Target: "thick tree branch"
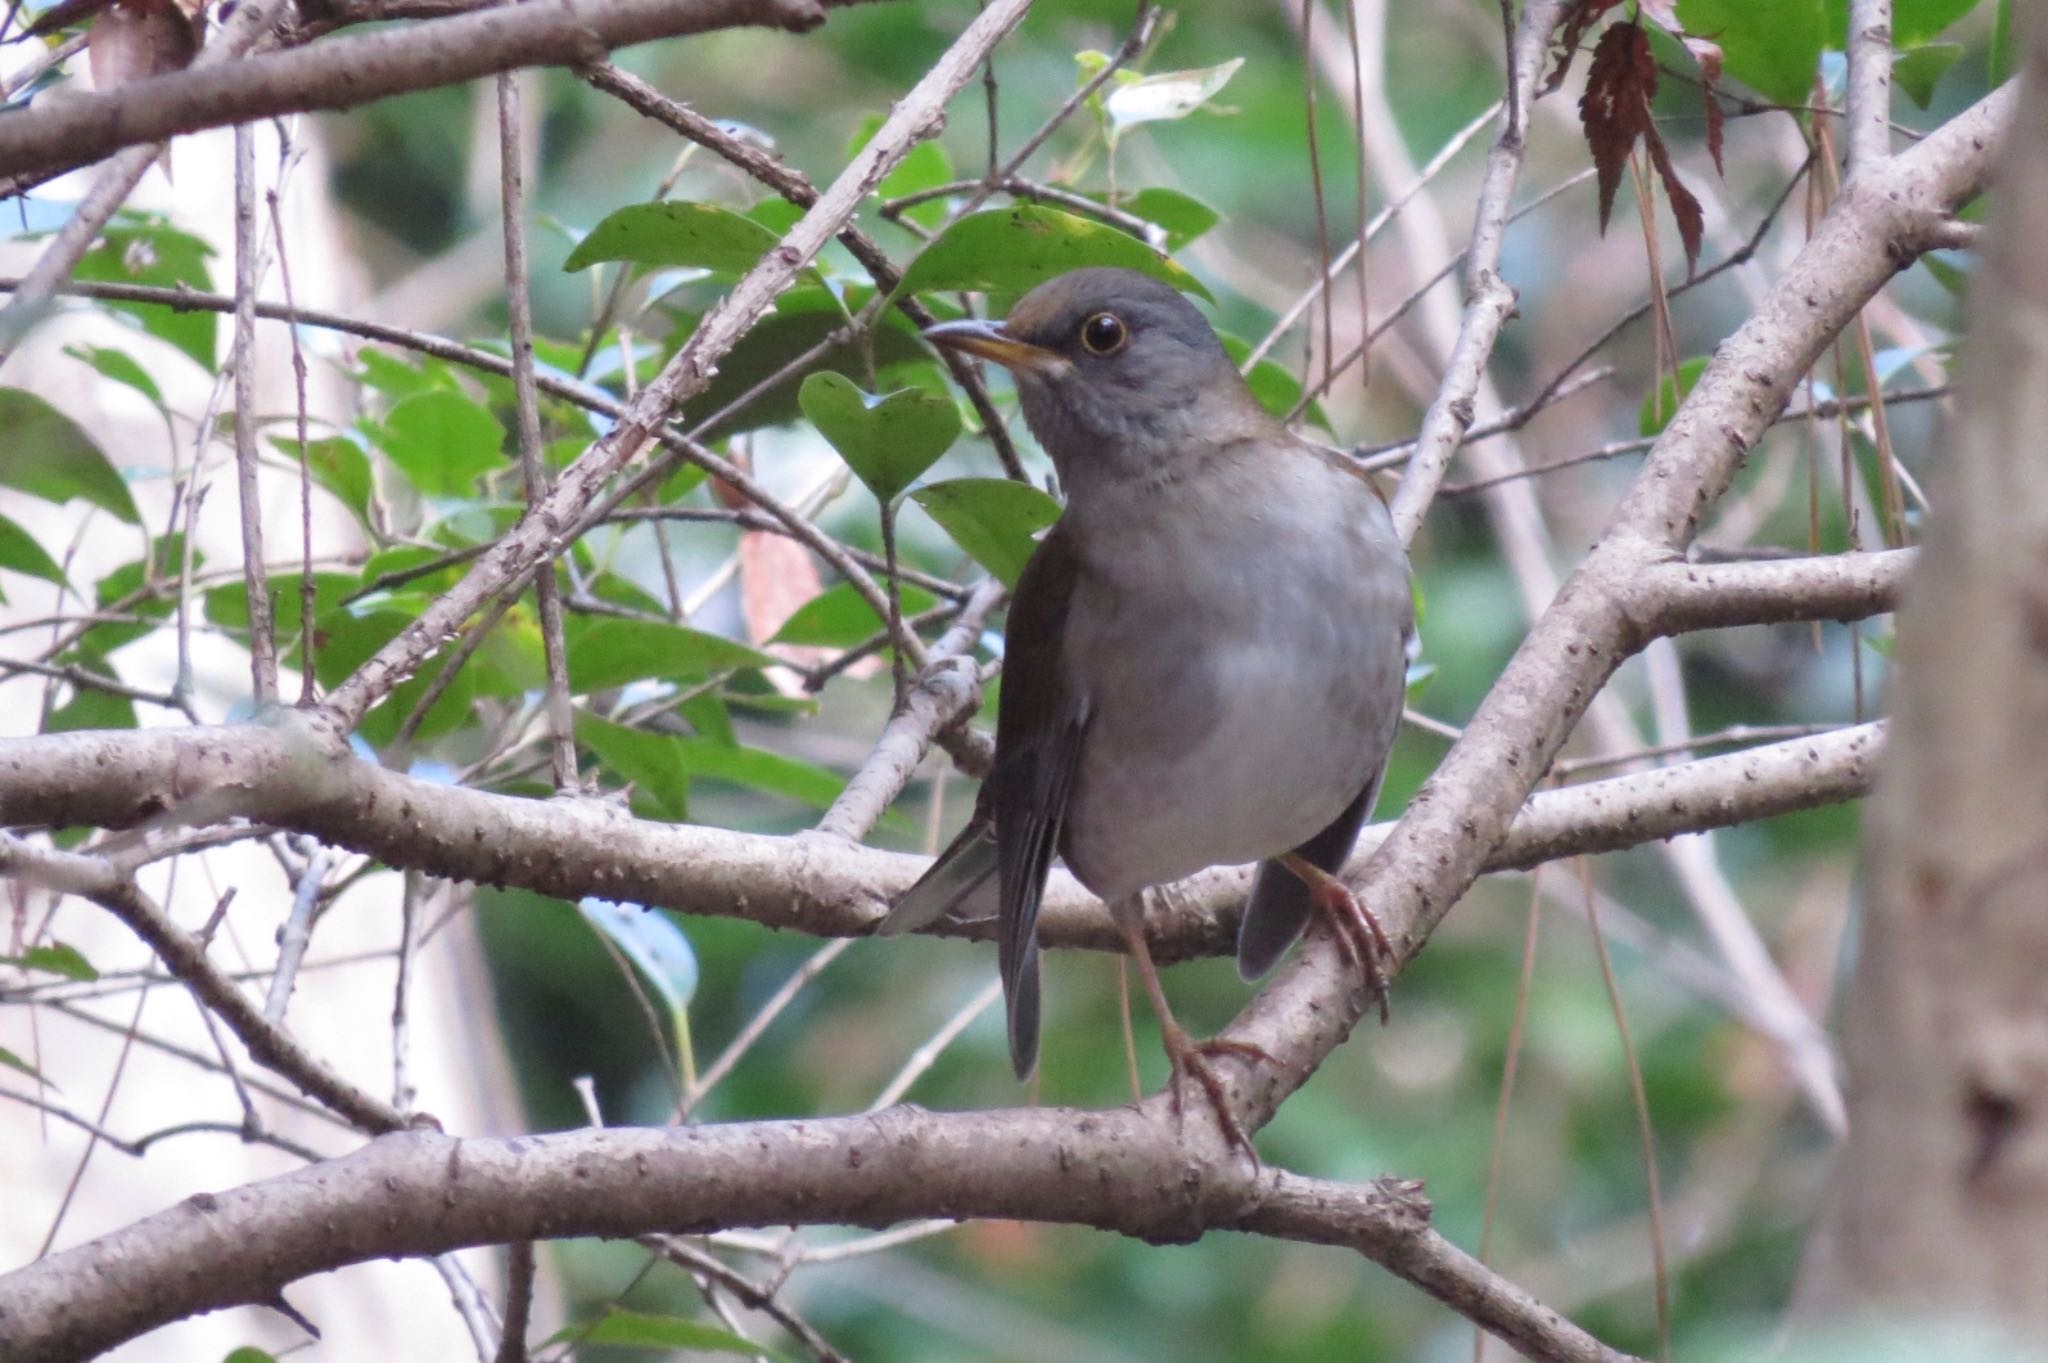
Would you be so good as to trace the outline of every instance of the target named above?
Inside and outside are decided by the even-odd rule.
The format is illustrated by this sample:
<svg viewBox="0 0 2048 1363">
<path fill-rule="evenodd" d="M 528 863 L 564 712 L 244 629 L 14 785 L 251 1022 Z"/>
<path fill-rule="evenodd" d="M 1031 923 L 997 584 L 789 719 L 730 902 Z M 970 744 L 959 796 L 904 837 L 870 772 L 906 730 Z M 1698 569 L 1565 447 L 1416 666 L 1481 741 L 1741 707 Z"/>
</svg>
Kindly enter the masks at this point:
<svg viewBox="0 0 2048 1363">
<path fill-rule="evenodd" d="M 1860 620 L 1891 611 L 1917 555 L 1912 548 L 1885 551 L 1726 563 L 1669 563 L 1649 569 L 1639 578 L 1627 603 L 1645 637 L 1743 625 L 1792 622 Z"/>
<path fill-rule="evenodd" d="M 1536 1357 L 1573 1363 L 1624 1363 L 1628 1361 L 1444 1242 L 1428 1225 L 1428 1204 L 1407 1187 L 1350 1187 L 1194 1158 L 1163 1098 L 1142 1107 L 1100 1114 L 1048 1108 L 947 1115 L 898 1106 L 870 1116 L 693 1127 L 608 1129 L 494 1140 L 461 1140 L 426 1131 L 387 1136 L 340 1160 L 218 1194 L 202 1194 L 102 1238 L 0 1277 L 0 1354 L 15 1363 L 84 1357 L 171 1320 L 228 1306 L 269 1302 L 297 1278 L 374 1258 L 431 1255 L 473 1245 L 579 1236 L 617 1237 L 708 1228 L 832 1223 L 883 1226 L 917 1216 L 1020 1219 L 1081 1224 L 1157 1242 L 1188 1242 L 1211 1230 L 1240 1230 L 1350 1248 L 1401 1275 Z"/>
<path fill-rule="evenodd" d="M 328 39 L 296 48 L 132 82 L 114 90 L 43 104 L 0 121 L 0 175 L 91 162 L 127 146 L 158 142 L 177 134 L 299 112 L 348 108 L 405 91 L 449 84 L 526 66 L 575 64 L 596 59 L 614 47 L 744 25 L 772 26 L 802 32 L 824 21 L 820 0 L 540 0 L 374 32 Z"/>
<path fill-rule="evenodd" d="M 635 819 L 601 800 L 519 798 L 422 781 L 355 757 L 327 720 L 288 710 L 252 725 L 71 733 L 0 741 L 0 825 L 161 826 L 248 816 L 374 857 L 388 866 L 454 879 L 516 886 L 570 900 L 593 894 L 700 914 L 744 917 L 769 927 L 835 937 L 866 935 L 887 906 L 928 864 L 920 857 L 856 846 L 842 837 L 812 834 L 781 837 Z M 1881 729 L 1867 725 L 1534 795 L 1485 864 L 1485 870 L 1520 869 L 1557 857 L 1615 849 L 1857 797 L 1868 784 Z M 1148 916 L 1156 956 L 1169 961 L 1229 951 L 1250 868 L 1213 869 L 1182 883 L 1174 897 L 1180 911 Z M 1047 945 L 1116 951 L 1122 944 L 1099 901 L 1061 870 L 1049 882 L 1040 928 Z M 1392 826 L 1367 829 L 1346 873 L 1361 871 Z M 942 933 L 984 938 L 992 926 L 943 923 Z M 147 841 L 112 853 L 118 868 L 149 854 Z"/>
</svg>

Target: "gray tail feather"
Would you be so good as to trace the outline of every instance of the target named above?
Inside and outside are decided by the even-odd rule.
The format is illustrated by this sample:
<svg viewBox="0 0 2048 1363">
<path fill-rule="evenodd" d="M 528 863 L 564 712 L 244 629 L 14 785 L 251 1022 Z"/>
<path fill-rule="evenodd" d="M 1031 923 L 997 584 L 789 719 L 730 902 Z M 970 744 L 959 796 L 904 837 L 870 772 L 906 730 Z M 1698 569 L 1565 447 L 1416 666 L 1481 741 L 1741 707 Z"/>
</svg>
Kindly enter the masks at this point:
<svg viewBox="0 0 2048 1363">
<path fill-rule="evenodd" d="M 1302 932 L 1312 911 L 1308 888 L 1298 876 L 1276 861 L 1266 861 L 1259 866 L 1240 927 L 1237 948 L 1237 961 L 1242 979 L 1253 982 L 1268 972 Z"/>
<path fill-rule="evenodd" d="M 972 820 L 916 883 L 902 894 L 875 930 L 876 935 L 896 935 L 928 927 L 949 915 L 967 921 L 982 917 L 993 917 L 996 909 L 996 844 L 992 822 Z"/>
<path fill-rule="evenodd" d="M 1034 939 L 1027 946 L 1014 977 L 1005 977 L 1008 1012 L 1008 1039 L 1014 1072 L 1020 1081 L 1027 1081 L 1034 1071 L 1038 1056 L 1040 1028 L 1040 972 L 1038 947 Z"/>
</svg>

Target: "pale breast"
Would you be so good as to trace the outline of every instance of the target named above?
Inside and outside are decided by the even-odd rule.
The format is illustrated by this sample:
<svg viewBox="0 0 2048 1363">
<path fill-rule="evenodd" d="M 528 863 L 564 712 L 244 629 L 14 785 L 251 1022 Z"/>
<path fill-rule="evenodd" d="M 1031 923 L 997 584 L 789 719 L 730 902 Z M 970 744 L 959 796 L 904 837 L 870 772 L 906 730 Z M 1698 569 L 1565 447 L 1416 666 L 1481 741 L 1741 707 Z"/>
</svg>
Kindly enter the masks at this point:
<svg viewBox="0 0 2048 1363">
<path fill-rule="evenodd" d="M 1324 468 L 1290 465 L 1283 475 L 1268 467 L 1224 497 L 1205 496 L 1203 515 L 1153 515 L 1106 544 L 1090 537 L 1088 570 L 1077 587 L 1068 638 L 1067 665 L 1092 714 L 1062 842 L 1069 866 L 1093 891 L 1112 900 L 1215 864 L 1255 861 L 1290 850 L 1332 822 L 1384 762 L 1402 699 L 1408 596 L 1405 568 L 1382 508 L 1361 483 Z"/>
</svg>

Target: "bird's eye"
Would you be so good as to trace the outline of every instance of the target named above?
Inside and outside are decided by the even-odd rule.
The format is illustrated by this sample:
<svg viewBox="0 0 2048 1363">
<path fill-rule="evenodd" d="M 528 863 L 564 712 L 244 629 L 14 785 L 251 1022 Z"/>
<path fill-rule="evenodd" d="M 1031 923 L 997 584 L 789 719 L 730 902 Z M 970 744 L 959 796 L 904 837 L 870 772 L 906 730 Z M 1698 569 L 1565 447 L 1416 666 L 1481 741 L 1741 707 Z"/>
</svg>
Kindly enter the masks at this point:
<svg viewBox="0 0 2048 1363">
<path fill-rule="evenodd" d="M 1111 355 L 1122 349 L 1129 340 L 1128 330 L 1121 318 L 1111 312 L 1100 312 L 1087 318 L 1080 328 L 1080 341 L 1084 348 L 1094 355 L 1103 356 Z"/>
</svg>

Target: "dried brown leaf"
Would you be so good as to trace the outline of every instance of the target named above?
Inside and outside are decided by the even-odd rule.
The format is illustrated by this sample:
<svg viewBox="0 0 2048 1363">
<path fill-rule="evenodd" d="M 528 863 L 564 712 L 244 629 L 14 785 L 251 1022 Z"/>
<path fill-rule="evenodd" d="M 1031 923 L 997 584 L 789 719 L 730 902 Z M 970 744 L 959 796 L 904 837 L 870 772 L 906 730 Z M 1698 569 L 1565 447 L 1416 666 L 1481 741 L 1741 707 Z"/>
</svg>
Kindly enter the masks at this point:
<svg viewBox="0 0 2048 1363">
<path fill-rule="evenodd" d="M 1652 131 L 1648 104 L 1657 87 L 1657 72 L 1646 34 L 1639 24 L 1632 22 L 1610 25 L 1596 44 L 1578 110 L 1597 174 L 1600 229 L 1605 231 L 1628 158 L 1638 138 Z"/>
<path fill-rule="evenodd" d="M 1672 165 L 1665 145 L 1653 126 L 1645 130 L 1645 143 L 1653 165 L 1666 193 L 1688 262 L 1688 278 L 1695 271 L 1703 240 L 1703 212 L 1698 200 L 1681 181 Z"/>
<path fill-rule="evenodd" d="M 1570 0 L 1559 24 L 1560 51 L 1556 63 L 1538 93 L 1547 94 L 1555 90 L 1562 82 L 1585 34 L 1598 19 L 1617 4 L 1620 0 Z"/>
</svg>

